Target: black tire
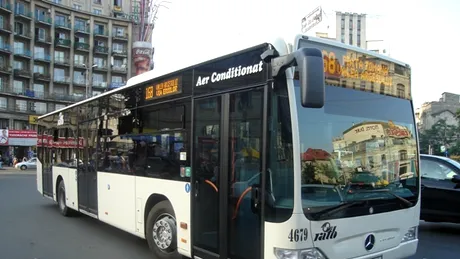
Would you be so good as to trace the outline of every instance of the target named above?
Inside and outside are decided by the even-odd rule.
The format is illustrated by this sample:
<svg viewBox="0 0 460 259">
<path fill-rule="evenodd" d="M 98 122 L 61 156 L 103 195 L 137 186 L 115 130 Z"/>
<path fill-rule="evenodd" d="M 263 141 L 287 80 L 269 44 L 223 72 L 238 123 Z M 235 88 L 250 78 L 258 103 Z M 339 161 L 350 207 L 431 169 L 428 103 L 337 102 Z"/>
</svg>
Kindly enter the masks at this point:
<svg viewBox="0 0 460 259">
<path fill-rule="evenodd" d="M 66 197 L 64 181 L 62 180 L 59 184 L 58 188 L 57 199 L 59 209 L 61 214 L 67 217 L 70 216 L 71 216 L 71 209 L 69 209 L 66 205 Z"/>
<path fill-rule="evenodd" d="M 146 236 L 149 247 L 152 252 L 155 259 L 177 259 L 182 258 L 177 251 L 177 226 L 173 209 L 168 201 L 161 201 L 154 206 L 150 211 L 147 218 L 146 232 Z"/>
<path fill-rule="evenodd" d="M 26 170 L 27 168 L 27 166 L 25 165 L 23 165 L 19 168 L 22 170 Z"/>
</svg>

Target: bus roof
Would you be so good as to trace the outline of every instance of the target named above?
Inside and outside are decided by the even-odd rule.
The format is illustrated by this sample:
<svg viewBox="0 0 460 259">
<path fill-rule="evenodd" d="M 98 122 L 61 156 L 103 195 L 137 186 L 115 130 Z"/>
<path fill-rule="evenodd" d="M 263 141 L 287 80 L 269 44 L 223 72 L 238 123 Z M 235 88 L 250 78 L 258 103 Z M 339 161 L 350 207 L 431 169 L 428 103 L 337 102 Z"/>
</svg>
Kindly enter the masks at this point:
<svg viewBox="0 0 460 259">
<path fill-rule="evenodd" d="M 190 66 L 177 70 L 171 72 L 163 73 L 156 73 L 155 70 L 148 71 L 140 75 L 135 76 L 129 79 L 128 80 L 126 85 L 100 94 L 81 101 L 77 102 L 58 110 L 42 115 L 38 117 L 39 120 L 46 117 L 53 115 L 80 105 L 103 97 L 133 87 L 151 80 L 157 79 L 185 71 L 189 70 L 221 60 L 243 53 L 251 51 L 255 49 L 263 47 L 269 43 L 263 43 L 248 48 L 215 58 L 201 63 Z M 272 43 L 278 46 L 283 40 L 280 38 L 276 38 Z"/>
<path fill-rule="evenodd" d="M 405 67 L 410 68 L 409 64 L 378 53 L 364 49 L 354 46 L 345 44 L 339 41 L 321 38 L 303 35 L 302 34 L 298 34 L 295 38 L 295 49 L 299 48 L 298 47 L 298 44 L 301 39 L 313 42 L 320 43 L 332 46 L 350 50 L 361 53 L 381 59 L 389 62 L 398 64 Z"/>
</svg>

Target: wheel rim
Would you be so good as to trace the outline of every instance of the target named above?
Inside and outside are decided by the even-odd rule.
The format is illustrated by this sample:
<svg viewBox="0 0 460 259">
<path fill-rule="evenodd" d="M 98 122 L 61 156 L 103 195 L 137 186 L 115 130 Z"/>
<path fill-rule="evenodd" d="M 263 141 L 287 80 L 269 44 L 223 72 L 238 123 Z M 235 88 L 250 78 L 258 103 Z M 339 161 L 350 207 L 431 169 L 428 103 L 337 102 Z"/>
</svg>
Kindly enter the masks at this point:
<svg viewBox="0 0 460 259">
<path fill-rule="evenodd" d="M 59 206 L 62 212 L 65 208 L 65 195 L 63 195 L 64 193 L 62 189 L 60 189 L 59 196 Z"/>
<path fill-rule="evenodd" d="M 175 227 L 175 219 L 172 215 L 168 214 L 163 214 L 158 217 L 153 226 L 153 239 L 157 247 L 161 250 L 165 252 L 170 248 L 173 241 L 173 230 Z"/>
</svg>

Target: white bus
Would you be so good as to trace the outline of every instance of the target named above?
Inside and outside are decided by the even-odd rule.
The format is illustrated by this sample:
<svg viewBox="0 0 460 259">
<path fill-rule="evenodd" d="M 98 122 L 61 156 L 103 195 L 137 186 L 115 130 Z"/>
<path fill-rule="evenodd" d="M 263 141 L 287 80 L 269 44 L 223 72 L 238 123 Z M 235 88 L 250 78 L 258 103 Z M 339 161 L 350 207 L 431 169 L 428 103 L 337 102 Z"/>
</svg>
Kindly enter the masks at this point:
<svg viewBox="0 0 460 259">
<path fill-rule="evenodd" d="M 410 84 L 410 67 L 404 63 L 367 51 L 336 42 L 298 35 L 293 45 L 279 40 L 256 46 L 191 67 L 156 77 L 150 72 L 131 78 L 125 86 L 102 94 L 39 117 L 37 181 L 38 192 L 57 202 L 61 213 L 66 216 L 80 212 L 147 240 L 154 259 L 185 258 L 315 258 L 319 259 L 348 258 L 375 259 L 404 258 L 415 254 L 418 242 L 417 232 L 420 207 L 420 187 L 417 138 Z"/>
</svg>

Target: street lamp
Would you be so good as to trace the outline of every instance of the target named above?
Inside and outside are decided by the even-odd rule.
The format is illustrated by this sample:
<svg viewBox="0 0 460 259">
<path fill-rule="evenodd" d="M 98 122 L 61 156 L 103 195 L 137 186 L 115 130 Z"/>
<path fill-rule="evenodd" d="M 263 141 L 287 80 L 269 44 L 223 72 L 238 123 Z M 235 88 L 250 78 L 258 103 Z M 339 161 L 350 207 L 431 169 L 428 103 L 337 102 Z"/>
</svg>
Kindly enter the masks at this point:
<svg viewBox="0 0 460 259">
<path fill-rule="evenodd" d="M 87 100 L 92 94 L 92 87 L 90 83 L 90 79 L 89 74 L 90 70 L 94 69 L 95 68 L 99 66 L 96 64 L 92 65 L 91 67 L 86 65 L 87 64 L 83 64 L 83 68 L 84 66 L 86 69 L 83 73 L 82 71 L 82 75 L 85 74 L 85 86 L 86 84 L 85 91 L 85 96 Z"/>
</svg>

